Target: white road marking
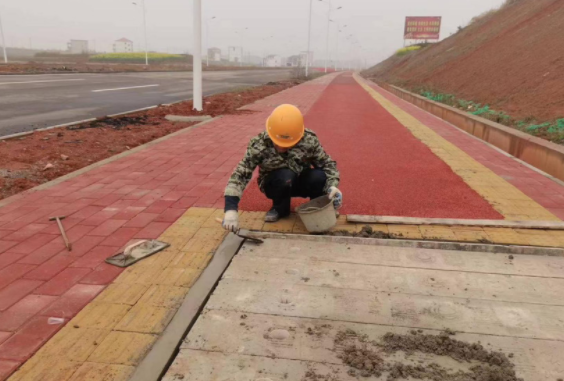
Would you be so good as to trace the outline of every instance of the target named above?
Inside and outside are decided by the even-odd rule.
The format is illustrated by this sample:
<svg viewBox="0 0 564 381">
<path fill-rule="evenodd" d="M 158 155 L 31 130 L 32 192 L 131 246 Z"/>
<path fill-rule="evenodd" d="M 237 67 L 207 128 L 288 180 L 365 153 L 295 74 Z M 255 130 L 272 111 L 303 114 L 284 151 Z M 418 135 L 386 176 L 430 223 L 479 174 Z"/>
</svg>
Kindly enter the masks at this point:
<svg viewBox="0 0 564 381">
<path fill-rule="evenodd" d="M 141 88 L 154 87 L 161 86 L 158 84 L 154 84 L 150 85 L 138 86 L 128 87 L 118 88 L 108 89 L 92 90 L 92 92 L 100 92 L 111 91 L 124 90 Z"/>
<path fill-rule="evenodd" d="M 65 79 L 63 80 L 46 80 L 36 81 L 16 82 L 4 82 L 0 83 L 0 85 L 4 85 L 21 84 L 43 83 L 52 82 L 58 82 L 77 81 L 83 81 L 86 79 Z"/>
</svg>

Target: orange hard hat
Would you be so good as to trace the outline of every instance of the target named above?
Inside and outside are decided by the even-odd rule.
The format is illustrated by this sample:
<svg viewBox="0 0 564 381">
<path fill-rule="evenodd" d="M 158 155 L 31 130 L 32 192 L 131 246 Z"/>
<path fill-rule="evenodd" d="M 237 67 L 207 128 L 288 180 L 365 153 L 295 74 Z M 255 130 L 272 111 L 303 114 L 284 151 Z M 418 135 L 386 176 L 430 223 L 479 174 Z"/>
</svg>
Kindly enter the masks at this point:
<svg viewBox="0 0 564 381">
<path fill-rule="evenodd" d="M 280 147 L 287 148 L 294 146 L 300 141 L 304 134 L 305 129 L 303 115 L 297 107 L 289 104 L 284 104 L 277 107 L 266 121 L 266 131 L 273 142 Z"/>
</svg>

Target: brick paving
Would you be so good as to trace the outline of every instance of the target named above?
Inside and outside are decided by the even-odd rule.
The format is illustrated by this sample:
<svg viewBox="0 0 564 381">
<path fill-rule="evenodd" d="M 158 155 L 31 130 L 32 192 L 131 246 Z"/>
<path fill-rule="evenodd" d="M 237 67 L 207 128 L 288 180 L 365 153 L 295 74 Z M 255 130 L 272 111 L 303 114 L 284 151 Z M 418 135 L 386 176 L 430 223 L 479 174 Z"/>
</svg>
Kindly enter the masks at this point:
<svg viewBox="0 0 564 381">
<path fill-rule="evenodd" d="M 130 240 L 136 238 L 157 238 L 191 207 L 222 207 L 223 192 L 227 179 L 244 152 L 249 139 L 264 128 L 264 121 L 275 105 L 286 102 L 297 104 L 305 113 L 314 104 L 332 78 L 328 76 L 276 94 L 246 107 L 250 114 L 226 116 L 130 155 L 89 171 L 81 175 L 46 189 L 15 196 L 12 202 L 0 208 L 0 381 L 29 357 L 64 325 L 48 324 L 47 317 L 60 317 L 67 321 L 74 316 L 120 274 L 122 270 L 104 263 L 106 258 L 116 253 Z M 53 215 L 65 215 L 63 222 L 74 250 L 67 252 L 56 224 L 47 220 Z"/>
</svg>

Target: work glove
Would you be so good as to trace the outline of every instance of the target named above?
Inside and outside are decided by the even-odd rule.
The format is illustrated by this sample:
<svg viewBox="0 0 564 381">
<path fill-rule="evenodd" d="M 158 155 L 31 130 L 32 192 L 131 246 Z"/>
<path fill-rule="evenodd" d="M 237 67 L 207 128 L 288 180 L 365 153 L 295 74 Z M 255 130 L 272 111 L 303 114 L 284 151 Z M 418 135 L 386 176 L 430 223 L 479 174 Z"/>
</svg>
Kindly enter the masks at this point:
<svg viewBox="0 0 564 381">
<path fill-rule="evenodd" d="M 337 187 L 333 186 L 331 186 L 328 191 L 328 195 L 329 199 L 333 200 L 334 208 L 337 210 L 341 208 L 342 207 L 343 197 L 342 193 Z"/>
<path fill-rule="evenodd" d="M 238 212 L 234 210 L 230 210 L 225 212 L 224 218 L 222 224 L 223 228 L 229 231 L 233 232 L 237 232 L 239 229 L 239 225 Z"/>
</svg>

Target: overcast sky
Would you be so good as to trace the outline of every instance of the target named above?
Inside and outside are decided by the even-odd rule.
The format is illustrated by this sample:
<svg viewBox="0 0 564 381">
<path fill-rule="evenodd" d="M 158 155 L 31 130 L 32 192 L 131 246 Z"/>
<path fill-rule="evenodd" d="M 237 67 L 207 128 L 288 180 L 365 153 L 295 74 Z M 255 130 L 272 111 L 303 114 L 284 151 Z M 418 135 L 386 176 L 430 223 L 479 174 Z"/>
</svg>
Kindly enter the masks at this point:
<svg viewBox="0 0 564 381">
<path fill-rule="evenodd" d="M 113 40 L 125 37 L 134 41 L 136 50 L 142 49 L 142 7 L 133 5 L 132 1 L 141 4 L 141 0 L 0 0 L 0 12 L 8 46 L 60 49 L 65 49 L 67 41 L 71 39 L 90 40 L 90 47 L 100 51 L 110 51 Z M 362 53 L 369 63 L 377 63 L 402 46 L 405 16 L 443 16 L 442 38 L 447 37 L 461 25 L 466 25 L 472 17 L 493 8 L 499 7 L 504 0 L 331 0 L 334 8 L 343 7 L 333 13 L 331 18 L 340 23 L 342 30 L 339 40 L 339 55 L 341 59 L 355 54 L 349 41 L 356 40 L 362 47 Z M 277 54 L 288 56 L 307 49 L 307 31 L 309 0 L 203 0 L 204 19 L 209 21 L 209 45 L 224 49 L 228 46 L 242 46 L 254 55 Z M 178 53 L 192 51 L 192 0 L 146 0 L 149 49 L 164 52 Z M 325 42 L 327 23 L 328 1 L 313 0 L 312 47 L 316 59 L 325 58 Z M 337 24 L 332 24 L 330 42 L 331 55 L 335 55 L 337 48 Z M 204 36 L 207 28 L 204 20 Z"/>
</svg>

